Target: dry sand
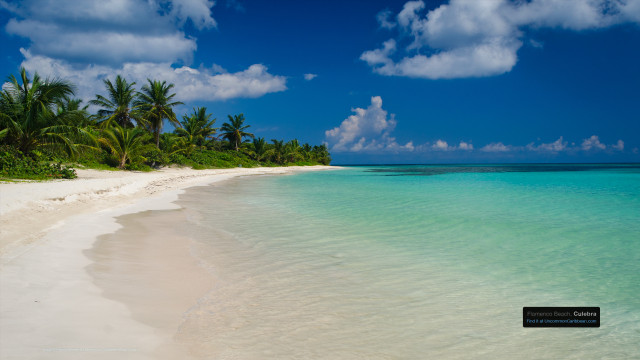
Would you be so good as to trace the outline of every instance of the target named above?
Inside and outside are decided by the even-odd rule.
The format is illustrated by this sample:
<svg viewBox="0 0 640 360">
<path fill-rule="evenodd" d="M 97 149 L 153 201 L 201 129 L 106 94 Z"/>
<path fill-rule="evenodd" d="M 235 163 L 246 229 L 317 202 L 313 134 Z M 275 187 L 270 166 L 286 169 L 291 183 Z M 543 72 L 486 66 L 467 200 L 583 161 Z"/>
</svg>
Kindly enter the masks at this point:
<svg viewBox="0 0 640 360">
<path fill-rule="evenodd" d="M 0 359 L 190 359 L 189 349 L 174 340 L 183 315 L 209 290 L 215 280 L 204 270 L 190 254 L 191 240 L 172 232 L 167 216 L 180 216 L 179 207 L 172 203 L 183 188 L 209 184 L 238 176 L 329 169 L 333 167 L 289 167 L 285 168 L 226 169 L 212 170 L 168 169 L 147 173 L 78 170 L 79 179 L 47 182 L 0 183 Z M 150 227 L 169 236 L 154 237 Z M 145 216 L 144 224 L 136 221 L 137 216 Z"/>
</svg>

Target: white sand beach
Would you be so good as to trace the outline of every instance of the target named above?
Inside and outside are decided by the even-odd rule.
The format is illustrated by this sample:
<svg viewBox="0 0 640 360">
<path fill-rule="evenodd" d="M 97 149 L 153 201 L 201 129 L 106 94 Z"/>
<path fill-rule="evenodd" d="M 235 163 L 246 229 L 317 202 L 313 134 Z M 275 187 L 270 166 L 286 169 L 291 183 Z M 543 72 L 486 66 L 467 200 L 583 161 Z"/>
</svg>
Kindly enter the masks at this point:
<svg viewBox="0 0 640 360">
<path fill-rule="evenodd" d="M 150 239 L 144 227 L 116 218 L 123 215 L 146 211 L 178 208 L 173 202 L 186 187 L 210 184 L 238 176 L 276 174 L 334 168 L 320 167 L 251 168 L 200 170 L 171 168 L 147 173 L 116 171 L 78 170 L 78 179 L 43 182 L 0 183 L 0 359 L 190 359 L 189 349 L 174 341 L 182 316 L 212 285 L 215 279 L 200 267 L 196 259 L 189 254 L 189 238 L 171 233 L 170 222 L 165 221 L 160 213 L 150 219 L 155 230 L 166 232 L 168 236 L 161 239 Z M 98 240 L 110 233 L 110 240 Z"/>
</svg>

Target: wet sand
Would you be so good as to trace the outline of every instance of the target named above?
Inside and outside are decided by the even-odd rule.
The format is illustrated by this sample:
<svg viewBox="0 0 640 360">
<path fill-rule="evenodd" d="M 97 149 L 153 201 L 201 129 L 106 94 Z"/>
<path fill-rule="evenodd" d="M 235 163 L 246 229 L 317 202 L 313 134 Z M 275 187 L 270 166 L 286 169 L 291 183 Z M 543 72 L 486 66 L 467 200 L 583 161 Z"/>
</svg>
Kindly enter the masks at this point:
<svg viewBox="0 0 640 360">
<path fill-rule="evenodd" d="M 176 231 L 174 226 L 185 214 L 174 202 L 184 188 L 215 183 L 238 176 L 320 170 L 328 167 L 311 168 L 272 168 L 209 170 L 172 169 L 155 173 L 137 173 L 88 171 L 80 172 L 80 179 L 68 181 L 0 184 L 0 359 L 192 359 L 188 344 L 179 339 L 181 321 L 197 301 L 212 288 L 216 281 L 192 254 L 192 240 Z"/>
</svg>

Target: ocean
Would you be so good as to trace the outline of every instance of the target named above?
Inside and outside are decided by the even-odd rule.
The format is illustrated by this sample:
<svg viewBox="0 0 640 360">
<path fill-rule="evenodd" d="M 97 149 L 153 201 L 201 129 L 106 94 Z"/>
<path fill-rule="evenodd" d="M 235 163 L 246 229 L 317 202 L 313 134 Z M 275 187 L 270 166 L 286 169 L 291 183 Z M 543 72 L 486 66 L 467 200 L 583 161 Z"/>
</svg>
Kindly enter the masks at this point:
<svg viewBox="0 0 640 360">
<path fill-rule="evenodd" d="M 305 172 L 287 176 L 255 176 L 190 189 L 178 199 L 189 219 L 177 229 L 196 242 L 192 252 L 215 278 L 215 287 L 186 314 L 177 339 L 192 344 L 196 353 L 222 359 L 472 359 L 640 359 L 640 165 L 513 165 L 360 166 L 328 171 Z M 528 306 L 588 306 L 601 308 L 600 328 L 523 328 L 522 309 Z"/>
</svg>

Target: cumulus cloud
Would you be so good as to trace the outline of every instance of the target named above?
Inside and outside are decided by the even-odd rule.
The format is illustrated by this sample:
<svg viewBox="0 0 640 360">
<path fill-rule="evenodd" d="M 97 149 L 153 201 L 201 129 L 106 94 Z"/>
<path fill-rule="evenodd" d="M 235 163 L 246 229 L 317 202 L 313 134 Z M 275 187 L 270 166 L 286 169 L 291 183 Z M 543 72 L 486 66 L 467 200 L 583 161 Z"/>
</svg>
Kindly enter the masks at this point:
<svg viewBox="0 0 640 360">
<path fill-rule="evenodd" d="M 466 143 L 468 142 L 461 141 L 458 146 L 453 145 L 449 145 L 446 141 L 439 139 L 429 147 L 431 150 L 440 151 L 455 151 L 460 150 L 465 151 L 469 151 L 473 150 L 473 145 L 470 143 Z"/>
<path fill-rule="evenodd" d="M 461 141 L 458 146 L 458 149 L 463 150 L 469 150 L 467 151 L 473 150 L 473 145 L 470 143 L 466 143 L 468 142 Z"/>
<path fill-rule="evenodd" d="M 173 0 L 164 2 L 169 4 L 171 8 L 170 13 L 173 16 L 182 24 L 188 20 L 191 20 L 198 29 L 202 29 L 216 27 L 217 23 L 211 15 L 211 8 L 214 6 L 215 2 L 210 0 Z"/>
<path fill-rule="evenodd" d="M 529 150 L 539 152 L 559 152 L 567 149 L 567 142 L 563 140 L 562 136 L 555 141 L 551 143 L 543 143 L 537 146 L 532 143 L 529 144 L 525 147 Z"/>
<path fill-rule="evenodd" d="M 614 149 L 619 151 L 623 151 L 624 149 L 624 142 L 622 140 L 618 140 L 616 144 L 611 146 Z"/>
<path fill-rule="evenodd" d="M 146 61 L 157 62 L 190 62 L 193 53 L 197 47 L 195 39 L 187 37 L 179 28 L 188 19 L 199 29 L 209 28 L 215 26 L 215 21 L 209 13 L 214 1 L 200 0 L 150 1 L 134 0 L 85 0 L 81 1 L 61 0 L 57 1 L 41 0 L 28 0 L 21 3 L 19 8 L 14 11 L 15 18 L 10 19 L 6 26 L 6 32 L 31 39 L 30 51 L 34 54 L 79 63 L 92 63 L 104 65 L 116 65 L 126 62 Z"/>
<path fill-rule="evenodd" d="M 317 74 L 309 73 L 305 74 L 304 75 L 304 79 L 308 81 L 312 80 L 318 76 Z"/>
<path fill-rule="evenodd" d="M 513 147 L 509 145 L 505 145 L 501 142 L 496 142 L 498 143 L 492 143 L 488 144 L 481 148 L 480 147 L 480 151 L 487 152 L 506 152 L 510 151 L 514 148 Z"/>
<path fill-rule="evenodd" d="M 197 46 L 195 40 L 185 38 L 183 33 L 155 33 L 143 34 L 110 32 L 106 31 L 92 32 L 79 31 L 75 32 L 66 32 L 57 25 L 36 23 L 26 20 L 19 22 L 11 19 L 6 28 L 8 32 L 30 38 L 32 42 L 30 49 L 31 53 L 78 63 L 91 63 L 103 65 L 115 65 L 127 62 L 147 61 L 152 62 L 189 62 Z"/>
<path fill-rule="evenodd" d="M 30 72 L 36 71 L 49 76 L 64 78 L 78 85 L 78 90 L 76 95 L 86 100 L 104 92 L 103 78 L 112 78 L 119 74 L 141 86 L 146 83 L 147 78 L 162 80 L 175 84 L 176 98 L 183 101 L 204 100 L 210 101 L 244 97 L 249 98 L 259 97 L 268 93 L 277 92 L 286 90 L 286 78 L 268 73 L 267 68 L 260 64 L 254 64 L 245 70 L 233 73 L 223 72 L 219 66 L 197 69 L 185 66 L 177 68 L 173 68 L 170 63 L 154 63 L 150 62 L 126 63 L 117 68 L 103 65 L 87 65 L 80 67 L 75 67 L 64 61 L 31 54 L 28 50 L 20 49 L 25 57 L 23 65 Z"/>
<path fill-rule="evenodd" d="M 450 147 L 447 142 L 439 139 L 432 145 L 432 149 L 434 150 L 441 151 L 448 151 L 453 150 L 453 147 Z"/>
<path fill-rule="evenodd" d="M 576 31 L 601 28 L 625 22 L 640 22 L 640 0 L 615 1 L 607 0 L 537 0 L 513 2 L 505 0 L 483 1 L 453 0 L 425 13 L 425 2 L 420 1 L 408 1 L 393 20 L 388 12 L 378 13 L 378 21 L 384 29 L 398 28 L 398 37 L 387 40 L 381 48 L 363 52 L 360 58 L 371 66 L 375 72 L 383 75 L 435 79 L 492 76 L 509 72 L 517 62 L 517 51 L 522 47 L 526 29 L 547 28 L 562 28 Z M 398 54 L 398 44 L 407 39 L 411 42 L 403 47 L 404 54 Z"/>
<path fill-rule="evenodd" d="M 188 66 L 197 48 L 196 39 L 183 33 L 182 28 L 188 20 L 198 30 L 214 28 L 217 24 L 210 11 L 216 2 L 209 0 L 35 0 L 27 0 L 11 6 L 0 0 L 0 5 L 15 16 L 7 22 L 6 32 L 31 39 L 31 46 L 27 49 L 21 49 L 24 59 L 21 65 L 32 73 L 36 71 L 42 76 L 66 78 L 78 86 L 77 96 L 87 100 L 104 91 L 103 80 L 119 74 L 141 86 L 148 78 L 162 80 L 175 84 L 176 95 L 181 101 L 202 100 L 222 100 L 241 97 L 256 97 L 286 89 L 286 77 L 269 74 L 265 66 L 256 63 L 243 70 L 232 73 L 215 64 L 208 68 L 201 66 L 197 68 Z"/>
<path fill-rule="evenodd" d="M 594 135 L 587 139 L 584 139 L 581 145 L 582 150 L 588 151 L 593 149 L 595 150 L 599 149 L 600 150 L 604 150 L 606 147 L 606 145 L 601 143 L 598 136 Z"/>
<path fill-rule="evenodd" d="M 414 151 L 414 146 L 411 141 L 403 145 L 398 144 L 395 138 L 390 135 L 397 124 L 394 114 L 389 115 L 387 111 L 382 108 L 382 100 L 380 96 L 375 96 L 371 98 L 371 103 L 366 109 L 362 108 L 355 108 L 351 110 L 356 113 L 343 120 L 340 126 L 336 127 L 325 132 L 326 141 L 332 151 L 341 152 L 384 152 Z"/>
</svg>

